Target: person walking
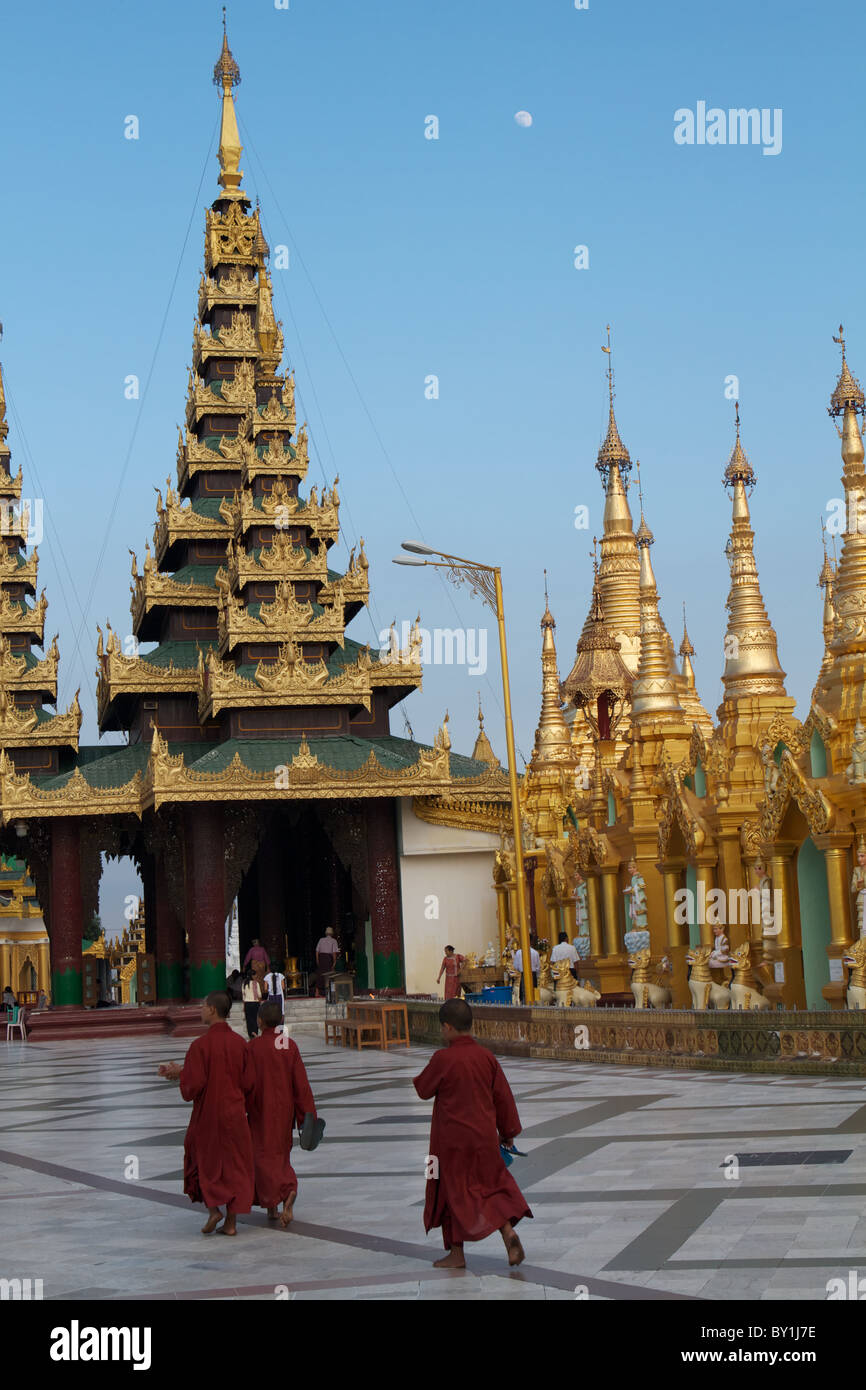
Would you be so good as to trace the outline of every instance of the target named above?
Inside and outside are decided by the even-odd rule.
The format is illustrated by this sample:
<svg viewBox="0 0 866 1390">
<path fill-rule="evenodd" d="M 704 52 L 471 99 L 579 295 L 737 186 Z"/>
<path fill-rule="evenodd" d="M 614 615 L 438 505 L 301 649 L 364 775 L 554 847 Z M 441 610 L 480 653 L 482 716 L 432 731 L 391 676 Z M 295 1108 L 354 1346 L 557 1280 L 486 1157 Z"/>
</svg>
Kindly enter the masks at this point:
<svg viewBox="0 0 866 1390">
<path fill-rule="evenodd" d="M 265 975 L 264 980 L 267 1001 L 279 1005 L 281 1021 L 284 1013 L 286 979 L 284 974 L 275 970 Z"/>
<path fill-rule="evenodd" d="M 336 939 L 334 928 L 329 926 L 316 944 L 316 963 L 317 967 L 316 986 L 316 996 L 319 997 L 325 993 L 325 975 L 333 972 L 339 951 L 339 945 Z"/>
<path fill-rule="evenodd" d="M 298 1188 L 298 1180 L 290 1158 L 295 1123 L 300 1127 L 307 1113 L 316 1117 L 315 1105 L 304 1064 L 296 1044 L 282 1032 L 277 1032 L 282 1015 L 274 998 L 262 1004 L 259 1010 L 261 1034 L 250 1042 L 249 1047 L 256 1084 L 248 1100 L 248 1114 L 252 1136 L 255 1168 L 254 1204 L 267 1208 L 269 1220 L 279 1220 L 283 1230 L 290 1224 Z"/>
<path fill-rule="evenodd" d="M 512 1150 L 521 1126 L 513 1095 L 498 1060 L 471 1036 L 473 1009 L 463 1000 L 451 998 L 439 1008 L 443 1047 L 436 1051 L 423 1072 L 413 1080 L 420 1099 L 434 1098 L 428 1157 L 424 1217 L 425 1230 L 440 1226 L 447 1255 L 433 1264 L 437 1268 L 465 1268 L 464 1242 L 482 1240 L 497 1230 L 502 1235 L 511 1267 L 522 1263 L 525 1253 L 513 1226 L 532 1213 L 506 1165 L 501 1149 Z"/>
<path fill-rule="evenodd" d="M 226 990 L 210 993 L 201 1005 L 201 1021 L 208 1026 L 205 1034 L 192 1040 L 184 1063 L 162 1063 L 158 1074 L 179 1082 L 183 1099 L 194 1103 L 184 1145 L 184 1191 L 193 1203 L 201 1202 L 208 1207 L 208 1218 L 201 1233 L 212 1234 L 223 1216 L 222 1205 L 227 1209 L 219 1234 L 236 1236 L 236 1214 L 250 1212 L 254 1194 L 254 1154 L 246 1110 L 255 1085 L 255 1072 L 249 1046 L 226 1024 L 232 1003 Z"/>
<path fill-rule="evenodd" d="M 254 938 L 250 947 L 246 954 L 242 963 L 242 968 L 245 972 L 252 963 L 258 962 L 264 965 L 266 970 L 270 964 L 270 959 L 267 951 L 261 944 L 259 938 Z"/>
<path fill-rule="evenodd" d="M 258 974 L 251 974 L 244 977 L 242 988 L 242 998 L 248 1036 L 251 1040 L 258 1032 L 258 1009 L 264 998 L 264 991 Z"/>
<path fill-rule="evenodd" d="M 459 996 L 461 990 L 460 973 L 466 958 L 455 952 L 455 948 L 451 945 L 446 945 L 444 955 L 439 974 L 436 981 L 438 986 L 444 972 L 445 978 L 444 997 L 446 1001 Z"/>
</svg>

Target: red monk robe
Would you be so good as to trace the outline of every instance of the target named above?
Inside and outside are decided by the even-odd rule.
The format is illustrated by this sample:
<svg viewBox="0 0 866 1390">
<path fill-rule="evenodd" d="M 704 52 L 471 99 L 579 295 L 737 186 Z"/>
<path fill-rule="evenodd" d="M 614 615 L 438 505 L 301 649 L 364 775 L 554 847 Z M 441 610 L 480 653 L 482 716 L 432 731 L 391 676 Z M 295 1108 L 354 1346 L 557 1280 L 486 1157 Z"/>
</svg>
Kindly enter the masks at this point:
<svg viewBox="0 0 866 1390">
<path fill-rule="evenodd" d="M 247 1045 L 254 1073 L 254 1088 L 248 1102 L 249 1121 L 252 1134 L 255 1168 L 255 1204 L 272 1210 L 284 1202 L 297 1191 L 298 1181 L 290 1160 L 294 1124 L 300 1124 L 307 1113 L 316 1114 L 314 1100 L 301 1055 L 294 1041 L 267 1026 L 260 1035 L 252 1039 Z"/>
<path fill-rule="evenodd" d="M 180 1091 L 184 1099 L 193 1102 L 193 1109 L 184 1144 L 184 1190 L 193 1202 L 202 1202 L 209 1208 L 226 1207 L 228 1213 L 247 1213 L 251 1210 L 253 1195 L 253 1148 L 246 1112 L 247 1098 L 253 1090 L 255 1077 L 247 1044 L 223 1021 L 213 1023 L 204 1035 L 195 1039 L 189 1048 L 180 1077 Z"/>
<path fill-rule="evenodd" d="M 533 1215 L 500 1155 L 500 1140 L 509 1143 L 522 1131 L 513 1095 L 497 1059 L 469 1034 L 461 1034 L 435 1053 L 423 1072 L 413 1082 L 420 1099 L 434 1098 L 429 1154 L 438 1160 L 438 1177 L 427 1178 L 424 1217 L 425 1231 L 441 1224 L 445 1248 L 483 1239 L 509 1222 L 514 1225 L 523 1217 Z"/>
</svg>

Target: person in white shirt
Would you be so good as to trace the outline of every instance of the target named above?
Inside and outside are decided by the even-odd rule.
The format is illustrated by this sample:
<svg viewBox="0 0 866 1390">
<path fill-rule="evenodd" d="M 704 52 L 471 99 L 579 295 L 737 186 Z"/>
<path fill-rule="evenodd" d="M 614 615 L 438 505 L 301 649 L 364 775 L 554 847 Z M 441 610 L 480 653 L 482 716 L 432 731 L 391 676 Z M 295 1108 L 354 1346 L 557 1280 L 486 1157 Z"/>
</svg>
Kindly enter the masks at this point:
<svg viewBox="0 0 866 1390">
<path fill-rule="evenodd" d="M 518 948 L 514 954 L 512 962 L 512 969 L 517 972 L 520 980 L 520 997 L 522 1003 L 524 995 L 522 949 Z M 537 987 L 538 973 L 540 965 L 540 959 L 538 951 L 531 945 L 530 950 L 530 963 L 533 980 L 533 984 Z"/>
<path fill-rule="evenodd" d="M 271 971 L 264 978 L 268 1001 L 278 1003 L 282 1014 L 284 1013 L 285 987 L 286 981 L 284 975 L 278 971 Z"/>
<path fill-rule="evenodd" d="M 530 961 L 532 974 L 536 977 L 540 964 L 540 959 L 537 950 L 531 947 L 530 950 Z M 522 956 L 522 950 L 518 948 L 515 952 L 513 957 L 512 968 L 521 974 L 523 969 Z"/>
<path fill-rule="evenodd" d="M 558 943 L 553 949 L 551 953 L 551 962 L 556 962 L 567 959 L 572 966 L 577 963 L 580 958 L 578 952 L 574 946 L 569 943 L 566 932 L 559 932 Z"/>
</svg>

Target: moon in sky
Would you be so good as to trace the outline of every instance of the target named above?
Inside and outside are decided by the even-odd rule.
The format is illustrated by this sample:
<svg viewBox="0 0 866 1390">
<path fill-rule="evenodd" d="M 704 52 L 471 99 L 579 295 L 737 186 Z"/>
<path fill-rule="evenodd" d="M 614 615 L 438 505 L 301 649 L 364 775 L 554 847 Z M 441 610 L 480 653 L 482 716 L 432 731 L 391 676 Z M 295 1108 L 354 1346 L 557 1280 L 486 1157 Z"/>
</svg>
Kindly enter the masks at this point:
<svg viewBox="0 0 866 1390">
<path fill-rule="evenodd" d="M 529 112 L 521 110 L 516 113 L 514 117 L 515 123 L 522 127 L 531 127 L 533 120 L 532 116 Z"/>
</svg>

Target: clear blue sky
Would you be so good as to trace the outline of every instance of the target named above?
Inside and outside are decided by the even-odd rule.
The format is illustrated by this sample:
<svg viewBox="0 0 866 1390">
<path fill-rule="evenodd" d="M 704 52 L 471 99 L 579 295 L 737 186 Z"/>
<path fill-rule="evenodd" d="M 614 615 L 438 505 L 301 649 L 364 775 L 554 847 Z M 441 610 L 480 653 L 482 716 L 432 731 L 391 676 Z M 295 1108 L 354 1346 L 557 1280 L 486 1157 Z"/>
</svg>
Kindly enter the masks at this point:
<svg viewBox="0 0 866 1390">
<path fill-rule="evenodd" d="M 685 598 L 700 693 L 712 713 L 720 700 L 729 506 L 720 481 L 734 435 L 725 376 L 739 376 L 744 445 L 759 476 L 752 506 L 762 587 L 801 717 L 820 663 L 819 524 L 829 498 L 840 495 L 838 442 L 825 408 L 839 368 L 831 335 L 844 320 L 852 369 L 866 378 L 862 233 L 864 198 L 856 155 L 865 110 L 858 65 L 866 27 L 861 6 L 844 0 L 830 8 L 779 0 L 715 5 L 561 0 L 439 0 L 434 6 L 395 0 L 290 0 L 289 10 L 251 2 L 228 6 L 229 40 L 243 76 L 237 94 L 246 188 L 259 197 L 269 242 L 290 246 L 290 269 L 275 272 L 276 302 L 312 443 L 311 480 L 340 473 L 345 545 L 331 554 L 338 567 L 360 533 L 371 557 L 372 621 L 361 614 L 349 631 L 361 641 L 420 610 L 427 628 L 489 625 L 487 610 L 428 571 L 397 570 L 389 562 L 407 535 L 503 566 L 518 743 L 529 757 L 540 699 L 539 628 L 546 565 L 564 676 L 589 602 L 591 533 L 601 528 L 601 490 L 593 465 L 606 420 L 604 324 L 613 324 L 620 433 L 642 469 L 663 616 L 677 638 Z M 10 442 L 25 471 L 25 493 L 46 499 L 40 575 L 49 595 L 48 634 L 60 630 L 62 704 L 82 685 L 85 741 L 95 741 L 95 622 L 128 632 L 129 546 L 141 553 L 154 521 L 154 488 L 174 473 L 203 246 L 203 208 L 216 195 L 215 137 L 219 103 L 210 79 L 221 41 L 221 6 L 202 2 L 70 6 L 50 1 L 4 13 L 4 211 L 0 223 L 0 350 L 15 411 Z M 487 677 L 432 666 L 405 708 L 417 737 L 430 742 L 447 705 L 456 750 L 472 749 L 479 687 L 495 749 L 505 754 L 493 626 Z M 752 146 L 677 146 L 673 112 L 697 105 L 783 109 L 783 151 L 775 158 Z M 149 378 L 146 397 L 124 400 L 124 377 Z M 590 506 L 590 532 L 574 530 L 577 505 Z M 589 269 L 573 268 L 575 245 L 589 247 Z M 425 400 L 425 377 L 439 376 L 439 400 Z M 140 139 L 124 139 L 126 116 L 139 117 Z M 424 139 L 426 116 L 439 117 L 439 140 Z"/>
</svg>

